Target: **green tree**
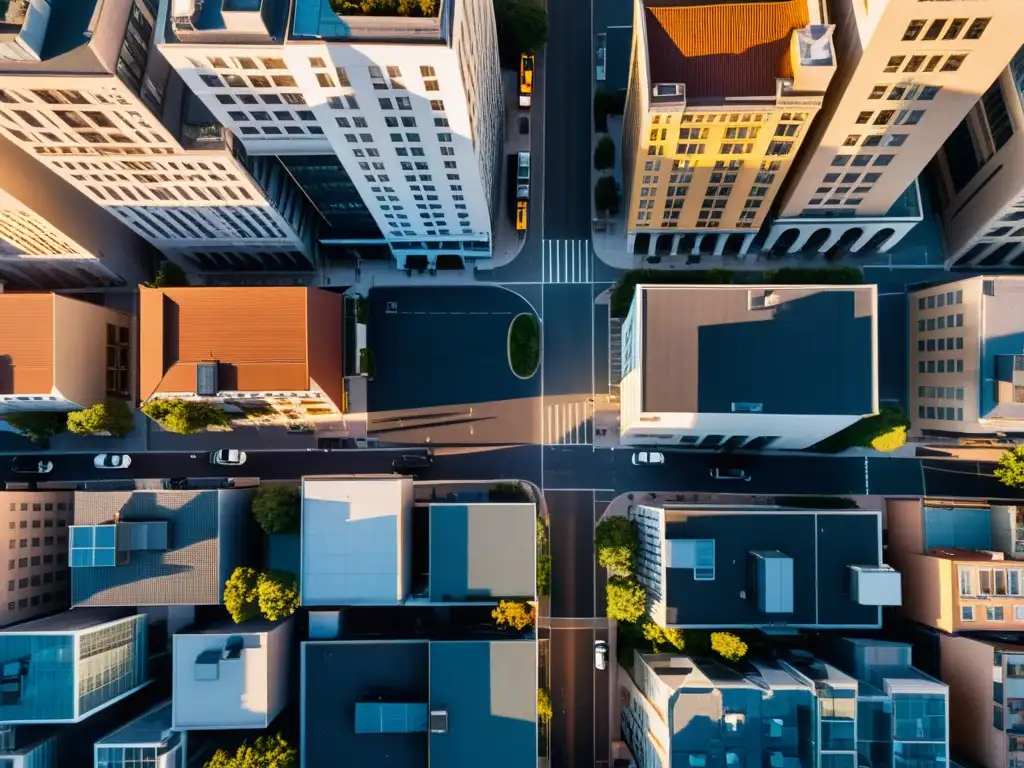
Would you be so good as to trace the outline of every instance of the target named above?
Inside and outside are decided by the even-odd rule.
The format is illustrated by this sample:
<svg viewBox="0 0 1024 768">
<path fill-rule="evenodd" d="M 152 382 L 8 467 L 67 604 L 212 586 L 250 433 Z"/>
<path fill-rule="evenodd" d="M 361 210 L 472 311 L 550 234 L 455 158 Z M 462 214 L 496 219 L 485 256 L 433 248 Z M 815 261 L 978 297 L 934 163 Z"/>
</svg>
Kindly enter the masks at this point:
<svg viewBox="0 0 1024 768">
<path fill-rule="evenodd" d="M 299 487 L 291 485 L 269 485 L 260 487 L 253 500 L 252 511 L 256 520 L 266 533 L 284 533 L 299 531 L 301 502 Z"/>
<path fill-rule="evenodd" d="M 550 693 L 547 688 L 542 687 L 538 689 L 538 696 L 537 707 L 538 721 L 542 723 L 546 723 L 550 721 L 553 715 L 553 711 L 551 702 Z"/>
<path fill-rule="evenodd" d="M 595 148 L 594 157 L 594 166 L 596 170 L 600 171 L 613 168 L 615 159 L 615 146 L 613 140 L 607 136 L 603 136 L 598 142 Z"/>
<path fill-rule="evenodd" d="M 28 438 L 34 443 L 45 446 L 49 443 L 50 438 L 65 431 L 67 424 L 67 416 L 64 412 L 46 411 L 38 412 L 14 412 L 7 414 L 4 418 L 10 426 Z"/>
<path fill-rule="evenodd" d="M 235 623 L 241 623 L 255 618 L 259 615 L 258 594 L 257 590 L 261 577 L 255 569 L 247 567 L 237 567 L 226 583 L 223 597 L 225 606 Z"/>
<path fill-rule="evenodd" d="M 258 576 L 257 591 L 257 597 L 259 609 L 265 619 L 272 621 L 276 621 L 292 615 L 298 606 L 299 598 L 296 578 L 293 574 L 283 571 L 269 571 Z"/>
<path fill-rule="evenodd" d="M 102 432 L 108 432 L 115 437 L 122 437 L 130 433 L 134 428 L 133 412 L 130 406 L 124 401 L 115 400 L 107 403 L 99 403 L 80 411 L 74 411 L 67 414 L 67 430 L 75 434 L 82 435 L 90 435 Z"/>
<path fill-rule="evenodd" d="M 494 8 L 498 42 L 499 56 L 502 66 L 518 71 L 520 54 L 532 52 L 547 41 L 548 25 L 546 8 L 543 0 L 495 0 Z"/>
<path fill-rule="evenodd" d="M 598 524 L 595 533 L 596 546 L 599 564 L 611 571 L 613 575 L 628 577 L 633 573 L 639 544 L 635 526 L 633 522 L 624 517 L 610 517 Z"/>
<path fill-rule="evenodd" d="M 541 596 L 549 596 L 551 589 L 551 577 L 552 559 L 551 555 L 542 555 L 537 555 L 537 593 Z"/>
<path fill-rule="evenodd" d="M 643 617 L 646 611 L 646 589 L 634 580 L 613 576 L 608 581 L 606 589 L 607 603 L 607 616 L 619 621 L 632 622 L 637 622 Z"/>
<path fill-rule="evenodd" d="M 151 288 L 185 287 L 189 285 L 188 275 L 180 266 L 173 262 L 165 260 L 160 265 L 153 281 L 146 282 L 145 286 Z"/>
<path fill-rule="evenodd" d="M 547 528 L 542 518 L 538 517 L 536 520 L 536 542 L 538 547 L 547 544 L 548 538 L 548 533 Z"/>
<path fill-rule="evenodd" d="M 642 629 L 644 638 L 652 642 L 654 652 L 660 652 L 670 647 L 678 651 L 684 650 L 685 646 L 684 637 L 682 631 L 678 629 L 662 627 L 652 621 L 648 621 L 643 624 Z"/>
<path fill-rule="evenodd" d="M 240 745 L 233 755 L 226 750 L 220 749 L 205 763 L 205 768 L 298 768 L 298 752 L 286 741 L 281 734 L 259 736 L 251 745 L 247 740 Z"/>
<path fill-rule="evenodd" d="M 1024 446 L 1018 446 L 1003 453 L 993 473 L 996 478 L 1005 485 L 1012 488 L 1024 487 Z"/>
<path fill-rule="evenodd" d="M 748 648 L 747 644 L 734 634 L 729 632 L 713 632 L 711 635 L 711 648 L 723 658 L 730 661 L 738 661 L 746 655 Z"/>
<path fill-rule="evenodd" d="M 535 609 L 533 604 L 520 601 L 508 601 L 502 600 L 492 612 L 492 616 L 500 627 L 508 627 L 518 630 L 523 630 L 535 624 Z"/>
<path fill-rule="evenodd" d="M 151 401 L 142 407 L 143 413 L 161 425 L 165 430 L 180 434 L 196 434 L 211 426 L 227 426 L 231 423 L 229 416 L 223 409 L 202 401 L 191 401 L 172 399 L 160 399 Z"/>
<path fill-rule="evenodd" d="M 615 179 L 611 176 L 604 176 L 599 178 L 595 186 L 594 191 L 595 206 L 598 212 L 605 212 L 609 215 L 614 215 L 618 212 L 619 202 Z"/>
</svg>

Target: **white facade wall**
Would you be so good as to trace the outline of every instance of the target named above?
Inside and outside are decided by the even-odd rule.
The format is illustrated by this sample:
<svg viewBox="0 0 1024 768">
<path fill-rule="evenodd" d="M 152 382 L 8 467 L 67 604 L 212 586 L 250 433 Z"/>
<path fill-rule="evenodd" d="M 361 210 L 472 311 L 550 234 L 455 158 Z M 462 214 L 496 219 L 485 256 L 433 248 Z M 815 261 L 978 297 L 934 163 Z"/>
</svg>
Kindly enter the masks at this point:
<svg viewBox="0 0 1024 768">
<path fill-rule="evenodd" d="M 422 253 L 424 249 L 401 244 L 401 240 L 460 242 L 465 256 L 490 256 L 492 211 L 497 203 L 497 182 L 501 172 L 502 99 L 493 11 L 485 0 L 459 0 L 455 5 L 452 45 L 425 43 L 290 42 L 286 45 L 210 45 L 194 42 L 161 44 L 160 50 L 211 112 L 241 140 L 250 154 L 330 154 L 338 157 L 401 264 L 406 250 Z M 279 104 L 266 104 L 266 97 L 281 99 Z"/>
</svg>

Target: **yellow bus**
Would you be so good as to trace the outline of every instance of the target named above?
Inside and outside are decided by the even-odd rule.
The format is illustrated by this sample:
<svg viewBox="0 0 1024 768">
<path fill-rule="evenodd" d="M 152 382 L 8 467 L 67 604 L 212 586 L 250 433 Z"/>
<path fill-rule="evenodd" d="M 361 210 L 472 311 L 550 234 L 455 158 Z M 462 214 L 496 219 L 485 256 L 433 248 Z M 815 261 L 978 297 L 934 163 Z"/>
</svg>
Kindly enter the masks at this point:
<svg viewBox="0 0 1024 768">
<path fill-rule="evenodd" d="M 516 228 L 517 232 L 525 232 L 527 228 L 528 216 L 528 201 L 524 200 L 517 200 L 516 217 Z"/>
<path fill-rule="evenodd" d="M 520 108 L 529 108 L 531 103 L 533 84 L 534 58 L 533 54 L 521 54 L 519 80 L 519 104 Z"/>
</svg>

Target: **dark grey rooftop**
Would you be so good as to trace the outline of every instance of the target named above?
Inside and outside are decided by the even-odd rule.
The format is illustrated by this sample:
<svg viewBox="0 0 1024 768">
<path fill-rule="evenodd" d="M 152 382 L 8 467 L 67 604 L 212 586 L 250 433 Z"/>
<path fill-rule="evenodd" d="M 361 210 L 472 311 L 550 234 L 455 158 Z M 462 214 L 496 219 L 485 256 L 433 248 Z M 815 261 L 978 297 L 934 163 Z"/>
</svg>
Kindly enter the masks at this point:
<svg viewBox="0 0 1024 768">
<path fill-rule="evenodd" d="M 430 538 L 430 600 L 436 602 L 489 600 L 496 601 L 501 598 L 534 599 L 536 590 L 535 562 L 536 556 L 536 512 L 534 504 L 431 504 L 429 514 Z"/>
<path fill-rule="evenodd" d="M 837 289 L 769 286 L 641 286 L 638 294 L 642 324 L 642 412 L 733 413 L 733 403 L 761 404 L 760 414 L 821 414 L 864 415 L 874 413 L 876 361 L 874 321 L 876 306 L 874 286 L 843 286 Z M 764 295 L 766 288 L 775 304 L 759 310 L 750 306 Z"/>
<path fill-rule="evenodd" d="M 537 647 L 535 641 L 425 641 L 313 642 L 303 643 L 302 768 L 336 764 L 338 755 L 346 755 L 346 765 L 411 768 L 442 765 L 448 768 L 480 768 L 516 768 L 536 764 L 537 746 L 536 703 Z M 404 704 L 429 704 L 429 711 L 447 710 L 446 733 L 355 733 L 355 703 L 376 701 Z"/>
<path fill-rule="evenodd" d="M 759 511 L 722 513 L 717 511 L 666 508 L 665 539 L 714 539 L 714 580 L 695 580 L 693 569 L 667 568 L 665 586 L 666 618 L 669 625 L 729 627 L 773 624 L 852 626 L 876 627 L 881 623 L 881 608 L 857 604 L 850 596 L 850 565 L 880 566 L 880 516 L 878 512 L 854 511 L 801 512 Z M 759 612 L 751 579 L 748 553 L 778 551 L 793 558 L 793 612 L 776 614 Z"/>
<path fill-rule="evenodd" d="M 122 523 L 153 521 L 167 521 L 167 550 L 131 551 L 129 563 L 112 567 L 71 568 L 72 606 L 216 605 L 221 603 L 225 571 L 237 565 L 235 553 L 244 545 L 244 527 L 231 525 L 221 532 L 222 520 L 239 521 L 237 512 L 226 516 L 222 514 L 221 503 L 237 503 L 236 492 L 211 490 L 187 491 L 77 492 L 75 498 L 75 525 L 97 525 L 112 522 L 116 513 Z M 222 544 L 221 533 L 231 540 Z"/>
<path fill-rule="evenodd" d="M 429 664 L 428 643 L 424 641 L 401 641 L 387 642 L 369 641 L 365 642 L 308 642 L 302 644 L 302 709 L 301 768 L 318 768 L 337 764 L 339 756 L 344 755 L 346 765 L 380 768 L 425 768 L 428 764 L 428 733 L 355 734 L 355 706 L 357 702 L 378 701 L 405 703 L 427 703 L 429 694 Z"/>
</svg>

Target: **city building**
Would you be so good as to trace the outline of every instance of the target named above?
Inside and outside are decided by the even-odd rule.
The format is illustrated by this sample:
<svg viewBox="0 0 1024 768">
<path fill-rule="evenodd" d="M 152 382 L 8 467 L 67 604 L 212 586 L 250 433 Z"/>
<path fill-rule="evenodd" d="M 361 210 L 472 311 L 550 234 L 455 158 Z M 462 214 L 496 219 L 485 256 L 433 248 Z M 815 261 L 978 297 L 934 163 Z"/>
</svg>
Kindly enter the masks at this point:
<svg viewBox="0 0 1024 768">
<path fill-rule="evenodd" d="M 77 609 L 0 629 L 0 661 L 3 695 L 0 699 L 0 720 L 6 724 L 41 724 L 76 723 L 130 695 L 148 684 L 147 618 L 121 609 Z"/>
<path fill-rule="evenodd" d="M 947 632 L 972 631 L 1024 631 L 1024 561 L 1024 530 L 1024 517 L 1019 518 L 1018 507 L 967 501 L 957 502 L 927 499 L 887 499 L 887 561 L 900 570 L 904 579 L 903 615 L 920 623 Z"/>
<path fill-rule="evenodd" d="M 363 478 L 304 478 L 302 484 L 300 603 L 304 606 L 340 606 L 358 604 L 381 605 L 399 605 L 408 597 L 412 587 L 412 541 L 413 478 L 387 476 Z"/>
<path fill-rule="evenodd" d="M 503 159 L 503 108 L 493 7 L 487 0 L 429 0 L 391 12 L 381 3 L 367 16 L 359 4 L 316 0 L 201 2 L 183 0 L 165 4 L 155 27 L 159 49 L 218 122 L 227 127 L 249 156 L 276 156 L 298 180 L 329 227 L 321 235 L 322 244 L 356 246 L 357 251 L 390 250 L 400 268 L 448 268 L 490 257 Z"/>
<path fill-rule="evenodd" d="M 1024 23 L 1024 6 L 1016 0 L 980 0 L 964 7 L 905 0 L 838 0 L 831 5 L 838 72 L 780 198 L 780 208 L 763 247 L 780 252 L 834 252 L 870 250 L 886 251 L 902 239 L 924 216 L 916 179 L 1021 47 L 1020 25 Z"/>
<path fill-rule="evenodd" d="M 190 287 L 157 289 L 140 288 L 141 357 L 140 362 L 140 399 L 143 404 L 158 399 L 196 399 L 213 403 L 256 424 L 283 425 L 294 431 L 329 431 L 343 428 L 341 416 L 344 399 L 343 351 L 343 297 L 339 294 L 299 287 Z"/>
<path fill-rule="evenodd" d="M 950 748 L 956 758 L 961 758 L 963 763 L 996 768 L 1013 768 L 1024 756 L 1024 657 L 1024 647 L 1015 636 L 986 638 L 975 635 L 936 633 L 941 680 L 950 688 Z"/>
<path fill-rule="evenodd" d="M 172 703 L 164 702 L 94 743 L 94 768 L 185 768 L 187 755 L 187 732 L 172 730 Z"/>
<path fill-rule="evenodd" d="M 0 742 L 0 764 L 6 768 L 58 768 L 57 756 L 58 744 L 56 737 L 42 735 L 34 738 L 22 739 L 14 727 L 7 726 Z"/>
<path fill-rule="evenodd" d="M 1020 308 L 1024 295 L 1024 278 L 1006 275 L 972 278 L 912 291 L 909 300 L 910 398 L 911 438 L 930 441 L 957 440 L 1004 442 L 1024 436 L 1020 421 L 1024 411 L 1024 320 Z"/>
<path fill-rule="evenodd" d="M 0 43 L 0 135 L 40 162 L 45 170 L 55 173 L 144 239 L 190 271 L 312 271 L 315 257 L 315 213 L 283 165 L 274 158 L 251 159 L 186 87 L 152 47 L 158 4 L 155 0 L 34 0 L 6 4 Z M 67 215 L 89 216 L 89 207 Z"/>
<path fill-rule="evenodd" d="M 637 254 L 672 255 L 747 253 L 820 107 L 837 65 L 825 5 L 816 0 L 742 1 L 703 3 L 634 0 L 634 31 L 623 133 L 622 178 L 628 252 Z"/>
<path fill-rule="evenodd" d="M 537 644 L 535 640 L 447 641 L 373 639 L 369 641 L 310 641 L 301 644 L 301 732 L 299 750 L 301 768 L 329 765 L 342 753 L 352 765 L 423 767 L 430 765 L 517 768 L 537 765 Z"/>
<path fill-rule="evenodd" d="M 44 290 L 138 284 L 151 278 L 159 253 L 144 240 L 106 212 L 68 182 L 39 164 L 35 159 L 0 136 L 0 235 L 0 281 L 7 289 Z"/>
<path fill-rule="evenodd" d="M 942 204 L 942 213 L 947 249 L 946 268 L 1014 269 L 1024 265 L 1024 166 L 1024 50 L 1022 48 L 950 136 L 936 156 L 934 165 Z"/>
<path fill-rule="evenodd" d="M 845 638 L 838 641 L 835 667 L 804 652 L 794 652 L 772 660 L 751 659 L 741 672 L 712 660 L 662 654 L 635 653 L 631 667 L 618 677 L 624 703 L 621 716 L 623 736 L 639 768 L 694 768 L 698 766 L 829 766 L 849 768 L 859 765 L 948 765 L 949 756 L 949 688 L 911 665 L 911 647 L 902 643 Z"/>
<path fill-rule="evenodd" d="M 45 614 L 69 608 L 68 591 L 68 526 L 73 519 L 74 495 L 71 491 L 45 490 L 41 491 L 0 491 L 0 518 L 6 522 L 8 537 L 7 601 L 0 601 L 6 607 L 0 611 L 0 627 L 32 619 Z"/>
<path fill-rule="evenodd" d="M 807 448 L 878 410 L 877 357 L 877 289 L 874 285 L 781 287 L 734 285 L 638 285 L 621 333 L 620 438 L 627 445 L 659 444 L 747 450 Z"/>
<path fill-rule="evenodd" d="M 75 493 L 74 520 L 70 533 L 71 598 L 73 606 L 119 606 L 222 605 L 224 585 L 236 567 L 251 564 L 249 551 L 255 525 L 251 512 L 251 491 L 243 489 L 175 491 L 85 491 Z"/>
<path fill-rule="evenodd" d="M 15 411 L 65 411 L 78 410 L 113 399 L 130 399 L 135 391 L 135 356 L 134 318 L 122 312 L 76 299 L 50 293 L 34 294 L 0 294 L 0 413 Z"/>
<path fill-rule="evenodd" d="M 861 509 L 818 511 L 766 507 L 754 509 L 675 504 L 656 506 L 636 504 L 631 514 L 641 540 L 636 567 L 637 580 L 646 587 L 650 617 L 661 627 L 718 628 L 786 627 L 828 629 L 881 628 L 883 607 L 901 604 L 900 574 L 883 563 L 881 513 Z"/>
</svg>

